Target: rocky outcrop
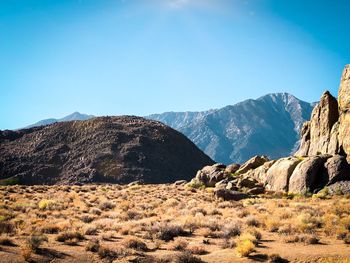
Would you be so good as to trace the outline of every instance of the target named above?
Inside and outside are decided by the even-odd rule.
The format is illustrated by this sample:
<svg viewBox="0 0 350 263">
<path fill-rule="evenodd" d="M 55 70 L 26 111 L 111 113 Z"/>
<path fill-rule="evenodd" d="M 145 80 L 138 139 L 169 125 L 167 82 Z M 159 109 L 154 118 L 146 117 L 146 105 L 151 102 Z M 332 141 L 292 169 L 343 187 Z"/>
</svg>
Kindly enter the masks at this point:
<svg viewBox="0 0 350 263">
<path fill-rule="evenodd" d="M 289 187 L 289 181 L 292 174 L 295 168 L 301 160 L 297 158 L 293 157 L 289 157 L 287 158 L 283 158 L 276 161 L 267 172 L 266 182 L 265 184 L 267 189 L 269 190 L 276 191 L 280 191 L 287 192 Z"/>
<path fill-rule="evenodd" d="M 340 115 L 339 122 L 339 145 L 341 149 L 347 157 L 347 159 L 350 163 L 350 65 L 347 65 L 344 70 L 342 76 L 338 95 L 339 105 L 339 111 Z"/>
<path fill-rule="evenodd" d="M 269 161 L 269 159 L 265 156 L 255 156 L 250 159 L 244 164 L 235 172 L 238 174 L 243 174 L 253 169 L 255 169 L 264 164 L 264 163 Z"/>
<path fill-rule="evenodd" d="M 219 188 L 214 191 L 214 195 L 218 198 L 220 198 L 226 201 L 238 201 L 244 199 L 249 198 L 249 195 L 244 193 L 232 190 L 230 190 L 223 188 Z"/>
<path fill-rule="evenodd" d="M 324 164 L 329 157 L 330 156 L 316 156 L 312 157 L 308 157 L 297 165 L 294 170 L 290 178 L 288 191 L 292 193 L 301 193 L 312 192 L 318 187 L 320 187 L 321 177 L 323 173 Z"/>
<path fill-rule="evenodd" d="M 225 168 L 225 172 L 229 174 L 233 174 L 237 172 L 239 170 L 240 166 L 240 164 L 231 164 L 229 165 Z"/>
<path fill-rule="evenodd" d="M 266 162 L 264 164 L 255 169 L 251 170 L 246 173 L 246 176 L 253 178 L 263 185 L 265 185 L 267 181 L 267 172 L 276 161 L 274 160 Z"/>
<path fill-rule="evenodd" d="M 211 166 L 206 166 L 197 172 L 195 179 L 196 180 L 201 183 L 207 187 L 214 187 L 216 183 L 217 183 L 223 180 L 229 176 L 225 171 L 226 166 L 222 164 L 215 164 Z"/>
<path fill-rule="evenodd" d="M 135 181 L 140 181 L 146 183 L 168 183 L 183 179 L 188 180 L 193 177 L 196 171 L 204 166 L 213 164 L 212 160 L 196 147 L 193 143 L 180 133 L 159 122 L 153 121 L 138 117 L 127 116 L 119 117 L 103 117 L 82 121 L 75 121 L 56 123 L 51 125 L 11 132 L 0 132 L 0 180 L 16 180 L 24 184 L 68 184 L 98 182 L 109 183 L 129 183 Z"/>
<path fill-rule="evenodd" d="M 339 181 L 327 187 L 327 192 L 328 190 L 329 194 L 336 194 L 334 195 L 341 194 L 350 194 L 350 181 Z"/>
<path fill-rule="evenodd" d="M 302 136 L 300 150 L 295 154 L 301 156 L 312 156 L 320 154 L 335 154 L 336 149 L 334 149 L 334 145 L 330 146 L 331 137 L 333 125 L 337 122 L 339 117 L 337 100 L 327 91 L 322 95 L 320 102 L 315 106 L 312 112 L 311 118 L 310 122 L 305 123 L 302 130 Z M 331 147 L 333 152 L 330 152 Z"/>
<path fill-rule="evenodd" d="M 325 180 L 327 185 L 330 185 L 340 181 L 350 180 L 350 166 L 347 162 L 344 156 L 336 155 L 330 158 L 329 158 L 325 164 L 326 171 L 325 176 Z"/>
</svg>

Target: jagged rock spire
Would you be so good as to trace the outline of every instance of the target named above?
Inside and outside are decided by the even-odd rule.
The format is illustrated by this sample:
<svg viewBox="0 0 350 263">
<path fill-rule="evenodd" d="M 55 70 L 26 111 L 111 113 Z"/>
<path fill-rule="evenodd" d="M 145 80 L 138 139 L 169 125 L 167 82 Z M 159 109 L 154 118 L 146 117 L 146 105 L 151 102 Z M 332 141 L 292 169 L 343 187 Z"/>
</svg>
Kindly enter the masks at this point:
<svg viewBox="0 0 350 263">
<path fill-rule="evenodd" d="M 339 89 L 338 97 L 339 103 L 339 112 L 340 116 L 339 121 L 339 133 L 338 137 L 340 150 L 347 156 L 347 160 L 350 161 L 350 64 L 345 66 L 345 67 L 343 72 Z"/>
</svg>

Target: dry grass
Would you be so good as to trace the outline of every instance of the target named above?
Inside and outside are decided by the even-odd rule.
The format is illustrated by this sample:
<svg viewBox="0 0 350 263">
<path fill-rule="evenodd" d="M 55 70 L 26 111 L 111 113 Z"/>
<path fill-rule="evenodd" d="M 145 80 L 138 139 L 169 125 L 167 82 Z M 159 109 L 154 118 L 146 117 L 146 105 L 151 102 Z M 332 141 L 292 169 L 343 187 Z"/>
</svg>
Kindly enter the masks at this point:
<svg viewBox="0 0 350 263">
<path fill-rule="evenodd" d="M 171 185 L 137 185 L 132 187 L 115 185 L 87 185 L 85 186 L 14 186 L 0 187 L 0 253 L 11 261 L 33 261 L 44 260 L 49 261 L 54 259 L 36 253 L 43 248 L 52 248 L 56 251 L 69 254 L 73 251 L 93 254 L 98 260 L 109 261 L 126 258 L 130 256 L 137 257 L 138 262 L 199 262 L 204 261 L 215 262 L 216 253 L 228 250 L 233 262 L 242 260 L 246 257 L 252 257 L 257 253 L 268 255 L 278 254 L 296 260 L 293 253 L 287 253 L 300 245 L 304 253 L 313 252 L 313 246 L 319 246 L 326 250 L 330 247 L 338 247 L 339 256 L 346 255 L 350 241 L 350 201 L 345 196 L 308 198 L 301 196 L 266 195 L 259 198 L 235 202 L 217 200 L 210 191 Z M 271 262 L 280 262 L 277 257 L 265 257 Z M 315 260 L 324 256 L 315 255 Z M 277 251 L 276 246 L 285 248 Z M 13 260 L 14 255 L 22 256 Z M 323 257 L 328 260 L 327 254 Z M 329 260 L 334 260 L 330 255 Z"/>
</svg>

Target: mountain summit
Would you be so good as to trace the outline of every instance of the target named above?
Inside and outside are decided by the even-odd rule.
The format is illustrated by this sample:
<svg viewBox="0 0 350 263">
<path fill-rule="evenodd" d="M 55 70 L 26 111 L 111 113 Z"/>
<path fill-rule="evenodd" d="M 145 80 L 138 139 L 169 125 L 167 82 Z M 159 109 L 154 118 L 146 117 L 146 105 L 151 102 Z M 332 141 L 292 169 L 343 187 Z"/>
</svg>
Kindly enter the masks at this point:
<svg viewBox="0 0 350 263">
<path fill-rule="evenodd" d="M 40 126 L 52 124 L 57 122 L 61 122 L 79 120 L 86 120 L 96 117 L 93 115 L 82 114 L 78 112 L 75 112 L 71 114 L 59 119 L 52 118 L 39 121 L 33 124 L 26 127 L 26 128 L 30 128 Z"/>
<path fill-rule="evenodd" d="M 219 109 L 201 112 L 169 112 L 147 116 L 147 118 L 160 121 L 183 133 L 215 161 L 225 163 L 241 163 L 256 155 L 266 155 L 271 158 L 274 159 L 289 155 L 296 150 L 299 144 L 300 130 L 303 123 L 310 118 L 313 107 L 311 103 L 304 102 L 292 95 L 287 93 L 276 93 L 263 96 L 255 100 L 251 99 L 229 106 Z"/>
</svg>

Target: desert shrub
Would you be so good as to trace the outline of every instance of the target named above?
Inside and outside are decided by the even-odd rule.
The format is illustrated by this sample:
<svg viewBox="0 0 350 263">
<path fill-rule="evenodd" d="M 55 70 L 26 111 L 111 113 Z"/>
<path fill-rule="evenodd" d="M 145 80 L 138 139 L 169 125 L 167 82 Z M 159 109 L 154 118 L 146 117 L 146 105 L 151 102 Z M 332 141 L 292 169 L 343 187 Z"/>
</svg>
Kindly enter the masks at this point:
<svg viewBox="0 0 350 263">
<path fill-rule="evenodd" d="M 340 222 L 341 226 L 348 231 L 350 231 L 350 216 L 348 216 L 343 218 L 340 220 Z"/>
<path fill-rule="evenodd" d="M 0 234 L 11 234 L 15 233 L 15 228 L 14 224 L 10 223 L 12 222 L 1 221 L 0 224 Z"/>
<path fill-rule="evenodd" d="M 253 242 L 251 240 L 247 239 L 241 239 L 240 241 L 239 239 L 236 245 L 236 249 L 235 249 L 238 255 L 242 257 L 247 257 L 252 253 L 255 251 L 255 246 Z"/>
<path fill-rule="evenodd" d="M 76 231 L 68 231 L 66 232 L 60 233 L 56 238 L 57 241 L 59 242 L 63 242 L 70 245 L 75 245 L 80 241 L 85 239 L 83 235 L 80 232 Z"/>
<path fill-rule="evenodd" d="M 82 222 L 86 223 L 90 223 L 96 218 L 94 216 L 84 215 L 80 218 Z"/>
<path fill-rule="evenodd" d="M 174 263 L 203 263 L 203 261 L 199 258 L 195 256 L 188 252 L 184 252 L 175 256 L 174 261 Z"/>
<path fill-rule="evenodd" d="M 148 249 L 146 243 L 139 239 L 134 237 L 128 237 L 130 238 L 126 238 L 122 243 L 122 244 L 125 248 L 134 249 L 140 251 L 147 251 Z"/>
<path fill-rule="evenodd" d="M 117 258 L 118 258 L 118 253 L 116 251 L 112 250 L 111 249 L 106 247 L 100 246 L 98 250 L 98 254 L 101 259 L 107 259 L 111 261 L 112 261 Z"/>
<path fill-rule="evenodd" d="M 86 252 L 87 251 L 94 252 L 98 252 L 100 247 L 100 241 L 97 239 L 92 239 L 88 241 L 85 247 Z"/>
<path fill-rule="evenodd" d="M 248 233 L 254 236 L 257 241 L 260 241 L 262 239 L 262 235 L 261 232 L 260 232 L 256 229 L 251 229 L 247 231 L 249 232 Z"/>
<path fill-rule="evenodd" d="M 204 255 L 208 253 L 208 251 L 202 246 L 192 246 L 187 249 L 191 254 L 196 255 Z"/>
<path fill-rule="evenodd" d="M 246 218 L 246 223 L 248 226 L 259 227 L 261 224 L 259 220 L 255 217 L 254 216 L 250 216 Z"/>
<path fill-rule="evenodd" d="M 174 243 L 173 243 L 171 248 L 174 250 L 183 251 L 188 247 L 188 241 L 185 240 L 181 238 L 176 238 L 178 239 L 175 239 Z"/>
<path fill-rule="evenodd" d="M 350 244 L 350 233 L 346 233 L 348 234 L 343 238 L 344 243 L 346 244 Z"/>
<path fill-rule="evenodd" d="M 265 223 L 266 230 L 270 232 L 276 232 L 278 231 L 280 226 L 281 226 L 281 224 L 280 220 L 272 219 L 267 219 Z"/>
<path fill-rule="evenodd" d="M 157 238 L 165 241 L 169 241 L 174 239 L 176 237 L 180 236 L 184 236 L 188 234 L 183 228 L 182 226 L 176 224 L 164 223 L 160 223 L 156 225 L 155 225 L 151 231 L 155 234 Z"/>
<path fill-rule="evenodd" d="M 273 254 L 268 257 L 269 260 L 267 261 L 270 263 L 288 263 L 289 261 L 285 259 L 284 259 L 279 255 L 277 254 Z"/>
<path fill-rule="evenodd" d="M 89 226 L 85 228 L 84 233 L 86 235 L 97 235 L 98 231 L 98 229 L 94 226 Z"/>
<path fill-rule="evenodd" d="M 104 211 L 113 209 L 117 206 L 112 202 L 110 201 L 106 201 L 102 203 L 99 206 L 100 209 Z"/>
<path fill-rule="evenodd" d="M 89 212 L 89 213 L 99 216 L 103 213 L 102 212 L 99 208 L 91 208 Z"/>
<path fill-rule="evenodd" d="M 222 243 L 221 244 L 221 248 L 226 249 L 228 248 L 231 249 L 236 247 L 236 241 L 231 238 L 226 238 L 228 239 L 223 239 Z"/>
<path fill-rule="evenodd" d="M 232 237 L 239 236 L 241 233 L 242 226 L 237 222 L 233 222 L 235 223 L 231 223 L 224 226 L 222 230 L 222 238 L 228 239 Z"/>
<path fill-rule="evenodd" d="M 60 227 L 54 224 L 48 224 L 43 226 L 42 226 L 40 230 L 42 232 L 40 233 L 47 234 L 55 234 L 59 233 L 60 229 Z"/>
<path fill-rule="evenodd" d="M 46 236 L 42 235 L 33 235 L 29 237 L 28 237 L 26 241 L 26 244 L 28 248 L 30 248 L 31 251 L 36 252 L 37 252 L 40 247 L 43 243 L 48 241 L 48 238 Z"/>
<path fill-rule="evenodd" d="M 244 232 L 246 233 L 241 234 L 238 239 L 239 240 L 249 240 L 255 245 L 259 244 L 258 243 L 258 239 L 255 236 L 248 232 Z"/>
<path fill-rule="evenodd" d="M 53 200 L 43 199 L 45 200 L 41 200 L 38 204 L 38 208 L 41 210 L 59 210 L 61 208 L 59 203 L 57 201 Z"/>
<path fill-rule="evenodd" d="M 320 228 L 322 225 L 322 220 L 320 217 L 314 216 L 308 213 L 302 213 L 302 214 L 297 217 L 297 218 L 299 222 L 298 226 L 302 233 L 303 232 L 311 232 L 315 231 L 316 228 Z"/>
<path fill-rule="evenodd" d="M 16 244 L 12 241 L 13 240 L 7 237 L 0 237 L 0 245 L 7 246 L 16 246 Z"/>
<path fill-rule="evenodd" d="M 284 239 L 284 242 L 289 243 L 296 243 L 313 244 L 319 244 L 319 238 L 315 235 L 292 235 L 294 236 L 290 236 Z"/>
</svg>

